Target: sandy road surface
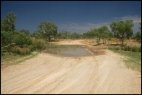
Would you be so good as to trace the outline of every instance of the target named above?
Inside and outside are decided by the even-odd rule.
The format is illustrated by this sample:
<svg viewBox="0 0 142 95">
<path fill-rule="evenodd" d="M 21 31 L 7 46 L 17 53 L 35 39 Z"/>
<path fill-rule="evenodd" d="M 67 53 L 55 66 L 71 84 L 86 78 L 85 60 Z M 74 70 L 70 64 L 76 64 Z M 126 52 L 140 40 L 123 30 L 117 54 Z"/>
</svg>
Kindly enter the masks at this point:
<svg viewBox="0 0 142 95">
<path fill-rule="evenodd" d="M 130 94 L 137 93 L 141 93 L 141 78 L 140 73 L 131 70 L 126 68 L 123 64 L 123 62 L 120 56 L 110 51 L 106 50 L 106 54 L 97 56 L 92 55 L 92 56 L 74 58 L 72 57 L 60 57 L 51 55 L 46 53 L 42 53 L 38 55 L 19 64 L 6 67 L 1 70 L 1 92 L 4 93 L 132 93 Z M 57 42 L 60 44 L 83 44 L 79 41 L 60 41 L 62 42 Z"/>
</svg>

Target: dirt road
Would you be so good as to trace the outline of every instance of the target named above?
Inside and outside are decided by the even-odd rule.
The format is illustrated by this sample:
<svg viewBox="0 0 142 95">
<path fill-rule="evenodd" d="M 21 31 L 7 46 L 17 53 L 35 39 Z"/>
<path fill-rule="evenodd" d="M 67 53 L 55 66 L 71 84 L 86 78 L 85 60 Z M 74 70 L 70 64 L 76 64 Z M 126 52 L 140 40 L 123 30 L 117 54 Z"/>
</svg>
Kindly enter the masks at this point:
<svg viewBox="0 0 142 95">
<path fill-rule="evenodd" d="M 141 93 L 141 76 L 139 72 L 136 72 L 126 68 L 123 63 L 123 61 L 120 55 L 114 53 L 106 49 L 105 54 L 97 56 L 93 55 L 84 57 L 75 57 L 77 58 L 69 57 L 64 57 L 54 56 L 47 53 L 42 53 L 17 65 L 12 65 L 2 69 L 1 72 L 1 93 L 125 93 L 130 93 L 132 94 L 137 93 Z M 79 45 L 83 44 L 80 40 L 77 40 L 73 41 L 66 41 L 56 42 L 59 44 L 79 44 Z"/>
</svg>

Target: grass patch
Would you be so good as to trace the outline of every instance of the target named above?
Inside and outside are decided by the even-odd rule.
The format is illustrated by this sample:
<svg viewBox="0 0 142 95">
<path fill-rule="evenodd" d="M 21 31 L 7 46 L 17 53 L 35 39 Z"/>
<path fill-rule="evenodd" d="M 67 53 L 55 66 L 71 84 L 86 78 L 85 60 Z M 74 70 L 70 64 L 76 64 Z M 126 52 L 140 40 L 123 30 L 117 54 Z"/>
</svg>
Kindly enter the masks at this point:
<svg viewBox="0 0 142 95">
<path fill-rule="evenodd" d="M 141 71 L 141 52 L 125 51 L 117 48 L 117 49 L 110 48 L 112 49 L 109 50 L 111 50 L 124 56 L 125 56 L 124 60 L 125 64 L 127 67 L 137 71 Z"/>
<path fill-rule="evenodd" d="M 6 64 L 13 65 L 19 63 L 20 63 L 35 56 L 39 53 L 35 52 L 30 53 L 32 54 L 26 55 L 20 55 L 12 53 L 7 53 L 7 52 L 2 55 L 4 56 L 1 56 L 1 64 Z"/>
</svg>

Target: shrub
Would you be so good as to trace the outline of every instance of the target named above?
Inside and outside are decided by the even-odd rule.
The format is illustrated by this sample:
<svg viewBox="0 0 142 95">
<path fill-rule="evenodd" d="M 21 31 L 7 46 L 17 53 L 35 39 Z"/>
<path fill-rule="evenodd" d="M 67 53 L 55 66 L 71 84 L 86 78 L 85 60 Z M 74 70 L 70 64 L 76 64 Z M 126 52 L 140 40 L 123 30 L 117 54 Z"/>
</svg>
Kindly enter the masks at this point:
<svg viewBox="0 0 142 95">
<path fill-rule="evenodd" d="M 20 46 L 21 47 L 29 45 L 33 44 L 32 43 L 31 38 L 25 34 L 21 32 L 16 32 L 13 37 L 13 42 L 17 44 L 16 45 Z"/>
<path fill-rule="evenodd" d="M 118 47 L 114 46 L 116 47 L 111 47 L 108 49 L 119 50 L 129 51 L 136 52 L 141 52 L 141 47 L 135 46 L 131 47 L 133 46 L 128 46 Z"/>
<path fill-rule="evenodd" d="M 132 46 L 132 51 L 135 52 L 140 52 L 140 50 L 141 52 L 140 47 L 138 47 L 134 46 L 133 48 Z"/>
<path fill-rule="evenodd" d="M 118 47 L 114 47 L 115 50 L 120 50 L 122 48 Z"/>
<path fill-rule="evenodd" d="M 130 47 L 132 46 L 125 46 L 121 47 L 122 50 L 127 51 L 140 52 L 141 51 L 141 47 L 136 46 Z"/>
<path fill-rule="evenodd" d="M 121 50 L 127 51 L 131 51 L 131 48 L 129 46 L 125 46 L 121 48 L 123 49 Z"/>
<path fill-rule="evenodd" d="M 38 39 L 32 38 L 32 47 L 31 45 L 32 50 L 42 50 L 46 48 L 46 44 L 45 40 L 41 39 Z"/>
<path fill-rule="evenodd" d="M 15 46 L 11 48 L 11 50 L 12 52 L 17 54 L 22 55 L 30 54 L 31 50 L 31 49 L 27 47 L 23 47 Z"/>
<path fill-rule="evenodd" d="M 9 32 L 5 31 L 1 31 L 1 45 L 4 46 L 9 44 L 12 43 L 12 32 L 10 30 Z"/>
</svg>

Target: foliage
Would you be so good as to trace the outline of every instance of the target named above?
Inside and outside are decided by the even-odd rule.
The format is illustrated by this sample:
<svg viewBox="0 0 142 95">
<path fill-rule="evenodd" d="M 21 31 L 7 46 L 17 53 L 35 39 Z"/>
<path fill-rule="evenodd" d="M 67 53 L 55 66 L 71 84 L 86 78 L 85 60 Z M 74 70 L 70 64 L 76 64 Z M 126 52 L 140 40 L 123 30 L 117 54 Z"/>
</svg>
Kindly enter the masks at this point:
<svg viewBox="0 0 142 95">
<path fill-rule="evenodd" d="M 137 41 L 141 42 L 141 32 L 137 32 L 134 37 Z"/>
<path fill-rule="evenodd" d="M 7 31 L 1 31 L 1 45 L 4 46 L 9 44 L 12 43 L 12 34 L 13 34 L 10 30 L 9 32 Z"/>
<path fill-rule="evenodd" d="M 48 38 L 48 41 L 51 41 L 51 37 L 54 37 L 55 39 L 57 32 L 57 26 L 54 24 L 50 22 L 42 22 L 39 26 L 39 30 L 44 36 L 44 37 Z"/>
<path fill-rule="evenodd" d="M 125 38 L 130 38 L 131 37 L 133 33 L 132 28 L 133 25 L 132 20 L 128 20 L 124 21 L 121 21 L 113 22 L 110 26 L 114 35 L 114 37 L 116 37 L 121 40 L 121 43 L 123 46 Z"/>
<path fill-rule="evenodd" d="M 62 39 L 66 39 L 71 38 L 70 35 L 71 37 L 71 33 L 66 31 L 61 31 L 63 32 L 58 32 L 57 37 Z"/>
<path fill-rule="evenodd" d="M 110 39 L 112 35 L 107 26 L 103 26 L 101 27 L 92 29 L 90 32 L 90 37 L 92 34 L 95 38 L 96 37 L 98 45 L 99 44 L 101 39 L 102 39 L 104 44 L 106 43 L 106 39 L 110 40 Z"/>
<path fill-rule="evenodd" d="M 29 36 L 30 36 L 30 31 L 25 29 L 22 29 L 18 32 L 21 32 Z"/>
<path fill-rule="evenodd" d="M 24 33 L 20 32 L 15 32 L 13 36 L 13 42 L 17 44 L 15 45 L 17 45 L 21 47 L 29 45 L 33 44 L 32 43 L 30 37 Z"/>
<path fill-rule="evenodd" d="M 141 52 L 141 47 L 139 46 L 122 46 L 124 47 L 117 46 L 113 46 L 115 47 L 110 47 L 110 49 L 117 50 L 129 51 L 136 52 Z"/>
<path fill-rule="evenodd" d="M 133 69 L 134 70 L 141 71 L 141 52 L 125 51 L 119 48 L 119 50 L 117 46 L 117 49 L 113 47 L 112 46 L 111 50 L 122 55 L 126 56 L 124 59 L 125 65 L 129 68 Z"/>
<path fill-rule="evenodd" d="M 37 39 L 44 39 L 45 38 L 43 34 L 44 33 L 38 32 L 40 31 L 36 31 L 32 33 L 31 36 L 32 37 L 36 38 Z"/>
<path fill-rule="evenodd" d="M 74 32 L 73 33 L 65 31 L 61 32 L 60 31 L 57 35 L 58 38 L 63 39 L 77 39 L 82 37 L 82 35 L 78 33 Z"/>
<path fill-rule="evenodd" d="M 82 34 L 84 35 L 82 35 L 84 39 L 85 38 L 94 38 L 95 36 L 92 30 L 89 31 Z"/>
<path fill-rule="evenodd" d="M 14 53 L 22 55 L 30 54 L 31 52 L 30 48 L 28 47 L 23 47 L 15 46 L 11 48 L 11 51 Z"/>
<path fill-rule="evenodd" d="M 32 38 L 32 47 L 31 45 L 32 49 L 31 47 L 32 51 L 35 50 L 42 50 L 46 48 L 47 42 L 46 44 L 45 40 L 41 39 Z"/>
<path fill-rule="evenodd" d="M 15 21 L 16 17 L 14 13 L 12 12 L 10 12 L 1 22 L 1 30 L 4 31 L 15 31 Z"/>
<path fill-rule="evenodd" d="M 139 29 L 140 29 L 137 33 L 135 33 L 134 37 L 137 41 L 141 42 L 141 27 L 141 23 L 139 23 L 140 25 Z"/>
</svg>

